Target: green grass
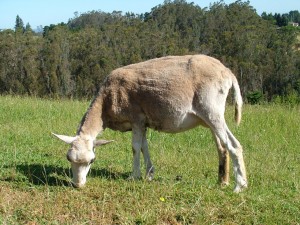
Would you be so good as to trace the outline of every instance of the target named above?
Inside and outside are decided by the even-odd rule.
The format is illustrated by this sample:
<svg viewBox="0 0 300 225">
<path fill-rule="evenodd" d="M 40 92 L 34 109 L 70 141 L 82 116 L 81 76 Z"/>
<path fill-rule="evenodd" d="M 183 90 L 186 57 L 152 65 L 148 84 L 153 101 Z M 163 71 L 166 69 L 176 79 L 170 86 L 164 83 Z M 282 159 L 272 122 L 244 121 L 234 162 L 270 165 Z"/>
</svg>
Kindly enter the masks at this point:
<svg viewBox="0 0 300 225">
<path fill-rule="evenodd" d="M 93 165 L 85 189 L 73 189 L 69 184 L 70 178 L 70 166 L 65 156 L 69 147 L 51 136 L 51 132 L 70 135 L 74 134 L 82 116 L 89 105 L 89 101 L 49 100 L 4 96 L 0 96 L 0 141 L 1 145 L 0 158 L 0 224 L 300 224 L 300 140 L 300 109 L 277 105 L 245 106 L 241 126 L 236 127 L 233 122 L 233 109 L 229 106 L 226 113 L 227 121 L 232 131 L 243 145 L 249 183 L 249 188 L 241 194 L 233 194 L 233 175 L 229 187 L 221 189 L 217 183 L 217 171 L 218 165 L 217 152 L 210 133 L 207 129 L 200 127 L 190 131 L 174 135 L 149 131 L 148 138 L 152 160 L 156 168 L 155 178 L 151 183 L 143 180 L 133 182 L 126 180 L 131 171 L 132 153 L 130 143 L 131 134 L 106 130 L 101 137 L 116 141 L 97 150 L 97 159 Z"/>
</svg>

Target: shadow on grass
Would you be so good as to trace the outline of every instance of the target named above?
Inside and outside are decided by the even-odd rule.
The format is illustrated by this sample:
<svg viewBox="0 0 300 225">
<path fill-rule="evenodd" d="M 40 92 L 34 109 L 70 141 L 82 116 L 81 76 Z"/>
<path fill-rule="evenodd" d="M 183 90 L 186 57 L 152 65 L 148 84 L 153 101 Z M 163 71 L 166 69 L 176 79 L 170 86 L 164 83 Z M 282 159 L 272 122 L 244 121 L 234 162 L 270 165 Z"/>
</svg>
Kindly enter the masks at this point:
<svg viewBox="0 0 300 225">
<path fill-rule="evenodd" d="M 34 185 L 62 186 L 71 186 L 71 180 L 72 174 L 71 169 L 61 167 L 57 167 L 52 165 L 32 164 L 26 165 L 22 164 L 15 166 L 15 170 L 16 174 L 13 176 L 8 176 L 3 180 L 12 182 L 15 181 L 25 180 L 30 183 Z M 102 169 L 94 169 L 92 168 L 89 173 L 87 177 L 97 177 L 110 180 L 114 180 L 121 179 L 126 180 L 130 175 L 130 173 L 123 173 L 110 170 L 104 168 Z"/>
</svg>

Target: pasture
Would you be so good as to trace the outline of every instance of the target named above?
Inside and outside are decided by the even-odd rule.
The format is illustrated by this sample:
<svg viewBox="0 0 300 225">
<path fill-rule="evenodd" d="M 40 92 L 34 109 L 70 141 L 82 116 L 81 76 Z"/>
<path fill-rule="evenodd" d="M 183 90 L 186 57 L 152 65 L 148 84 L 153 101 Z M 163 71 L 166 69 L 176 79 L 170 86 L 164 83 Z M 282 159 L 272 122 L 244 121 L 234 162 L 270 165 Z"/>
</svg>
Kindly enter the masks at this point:
<svg viewBox="0 0 300 225">
<path fill-rule="evenodd" d="M 35 98 L 0 96 L 0 224 L 300 224 L 300 108 L 280 105 L 244 105 L 242 121 L 238 128 L 233 122 L 234 112 L 232 106 L 227 107 L 226 116 L 229 127 L 244 147 L 244 154 L 248 177 L 249 188 L 240 194 L 233 193 L 232 164 L 231 168 L 231 184 L 223 189 L 217 184 L 218 172 L 217 151 L 209 130 L 201 127 L 179 134 L 166 134 L 149 130 L 148 137 L 150 152 L 156 171 L 153 182 L 142 180 L 133 182 L 127 179 L 132 169 L 131 132 L 123 133 L 105 130 L 101 137 L 108 140 L 113 139 L 114 143 L 96 149 L 96 159 L 88 176 L 86 186 L 81 189 L 70 188 L 70 163 L 65 159 L 68 146 L 51 136 L 51 132 L 69 135 L 74 135 L 78 125 L 90 102 L 91 101 L 61 100 L 43 100 Z"/>
</svg>

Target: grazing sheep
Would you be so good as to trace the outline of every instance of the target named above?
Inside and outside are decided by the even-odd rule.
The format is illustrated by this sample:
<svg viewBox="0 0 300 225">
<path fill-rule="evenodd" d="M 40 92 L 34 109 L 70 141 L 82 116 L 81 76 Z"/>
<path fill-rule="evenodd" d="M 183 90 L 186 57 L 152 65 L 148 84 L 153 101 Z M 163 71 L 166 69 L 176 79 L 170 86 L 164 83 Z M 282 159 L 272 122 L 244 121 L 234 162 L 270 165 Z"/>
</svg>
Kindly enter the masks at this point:
<svg viewBox="0 0 300 225">
<path fill-rule="evenodd" d="M 71 163 L 74 187 L 82 187 L 86 182 L 86 177 L 91 164 L 95 158 L 94 147 L 111 142 L 110 141 L 96 140 L 97 135 L 107 128 L 124 132 L 132 130 L 133 168 L 132 177 L 136 179 L 141 177 L 140 164 L 140 152 L 142 152 L 146 168 L 146 177 L 151 180 L 154 174 L 154 168 L 151 161 L 146 136 L 146 131 L 148 127 L 159 131 L 171 133 L 182 132 L 200 125 L 210 128 L 216 143 L 219 156 L 219 181 L 226 186 L 229 180 L 229 154 L 233 161 L 236 185 L 234 191 L 238 192 L 247 186 L 246 172 L 244 164 L 242 147 L 227 126 L 224 117 L 226 99 L 230 88 L 233 87 L 235 95 L 235 119 L 238 124 L 241 119 L 242 98 L 237 80 L 233 73 L 216 59 L 203 55 L 188 55 L 184 56 L 171 56 L 154 59 L 143 62 L 122 67 L 111 72 L 104 82 L 99 92 L 91 104 L 84 116 L 75 137 L 60 135 L 54 135 L 72 146 L 67 154 L 67 158 Z"/>
</svg>

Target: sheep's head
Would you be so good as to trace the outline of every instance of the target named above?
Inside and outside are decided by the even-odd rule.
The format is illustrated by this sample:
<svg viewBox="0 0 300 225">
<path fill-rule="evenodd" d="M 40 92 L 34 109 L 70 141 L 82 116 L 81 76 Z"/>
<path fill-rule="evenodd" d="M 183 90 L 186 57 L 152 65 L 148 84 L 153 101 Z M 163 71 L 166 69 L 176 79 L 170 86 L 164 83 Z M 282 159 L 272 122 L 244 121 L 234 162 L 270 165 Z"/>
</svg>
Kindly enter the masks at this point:
<svg viewBox="0 0 300 225">
<path fill-rule="evenodd" d="M 95 159 L 95 147 L 109 143 L 113 141 L 101 140 L 93 140 L 89 137 L 83 137 L 78 135 L 73 137 L 62 135 L 52 134 L 66 143 L 71 145 L 71 146 L 67 153 L 67 160 L 71 163 L 72 175 L 73 173 L 72 183 L 74 187 L 83 187 L 86 182 L 86 177 L 89 171 L 91 165 Z"/>
</svg>

